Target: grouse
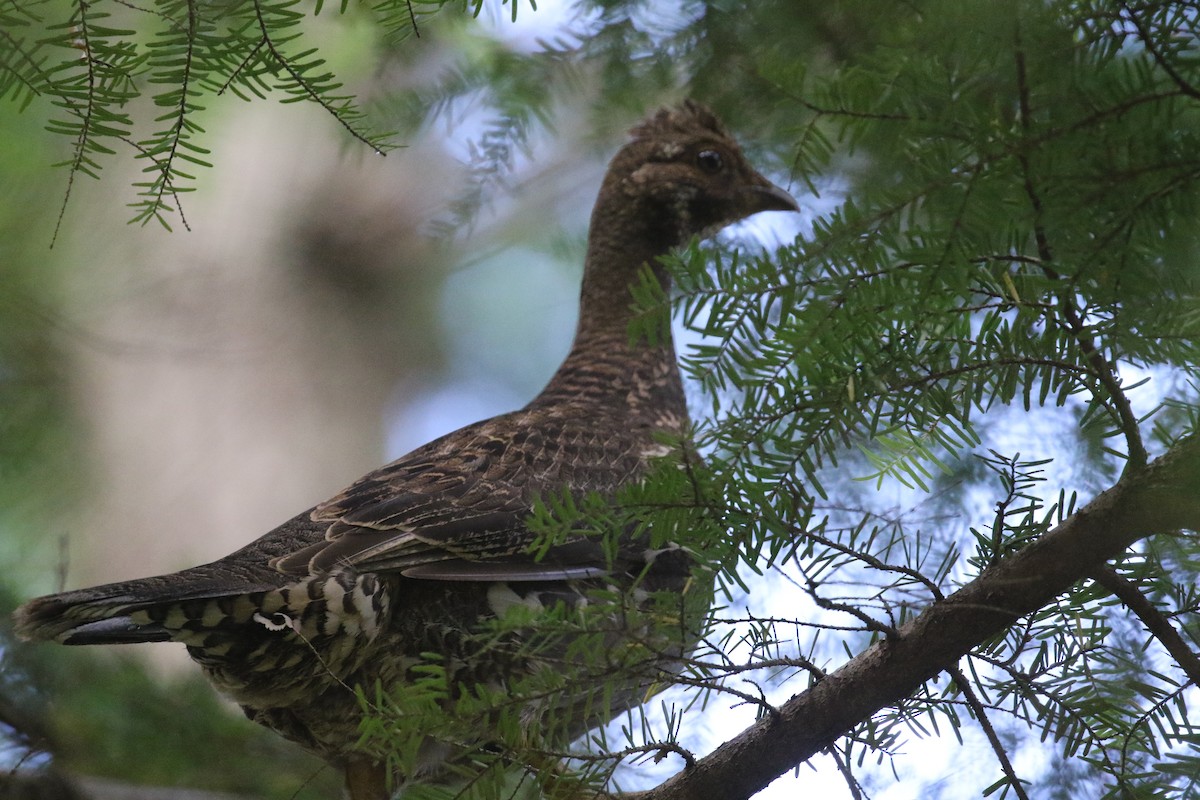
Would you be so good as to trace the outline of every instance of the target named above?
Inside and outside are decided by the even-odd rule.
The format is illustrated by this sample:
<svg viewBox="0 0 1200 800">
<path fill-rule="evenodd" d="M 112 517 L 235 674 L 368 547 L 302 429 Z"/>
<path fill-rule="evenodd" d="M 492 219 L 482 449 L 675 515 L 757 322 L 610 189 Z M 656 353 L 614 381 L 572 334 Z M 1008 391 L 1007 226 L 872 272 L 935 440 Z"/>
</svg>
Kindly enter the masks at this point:
<svg viewBox="0 0 1200 800">
<path fill-rule="evenodd" d="M 640 702 L 696 641 L 687 609 L 711 602 L 692 547 L 656 540 L 642 526 L 626 525 L 606 539 L 582 531 L 540 535 L 530 518 L 556 502 L 612 501 L 673 450 L 678 458 L 688 423 L 684 392 L 669 331 L 655 339 L 630 337 L 635 314 L 631 288 L 651 273 L 666 292 L 670 279 L 659 258 L 672 249 L 760 211 L 798 211 L 794 199 L 754 170 L 718 118 L 703 105 L 688 101 L 641 121 L 609 166 L 591 217 L 578 325 L 571 351 L 543 391 L 522 409 L 463 427 L 412 451 L 224 558 L 176 573 L 55 594 L 31 600 L 14 613 L 21 637 L 75 644 L 181 641 L 215 687 L 242 707 L 246 715 L 344 770 L 351 800 L 383 800 L 409 781 L 436 780 L 466 752 L 487 753 L 504 703 L 524 680 L 536 687 L 519 695 L 515 718 L 527 740 L 548 741 L 547 730 L 573 738 Z M 391 696 L 398 711 L 385 722 L 393 737 L 403 728 L 416 744 L 406 760 L 360 734 L 364 720 Z M 410 696 L 420 692 L 452 716 L 473 713 L 474 739 L 427 722 Z M 611 689 L 616 660 L 631 651 L 642 656 L 621 661 L 627 674 Z M 587 630 L 600 631 L 598 648 L 574 647 Z M 692 604 L 651 599 L 689 596 Z M 478 712 L 482 697 L 492 701 L 487 713 Z"/>
</svg>

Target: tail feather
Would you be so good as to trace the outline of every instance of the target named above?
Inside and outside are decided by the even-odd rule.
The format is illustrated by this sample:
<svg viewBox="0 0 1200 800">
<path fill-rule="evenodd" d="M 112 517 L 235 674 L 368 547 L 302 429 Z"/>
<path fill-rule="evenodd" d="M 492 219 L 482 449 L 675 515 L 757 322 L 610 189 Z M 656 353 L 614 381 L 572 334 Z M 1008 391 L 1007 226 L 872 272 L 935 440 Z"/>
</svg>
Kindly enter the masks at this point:
<svg viewBox="0 0 1200 800">
<path fill-rule="evenodd" d="M 191 601 L 210 601 L 231 608 L 235 605 L 229 598 L 274 591 L 294 580 L 271 567 L 271 561 L 323 540 L 326 526 L 313 521 L 308 510 L 292 518 L 274 530 L 220 560 L 169 574 L 98 586 L 36 598 L 14 611 L 15 632 L 25 640 L 55 640 L 69 644 L 118 643 L 180 639 L 178 628 L 190 624 L 193 630 L 204 629 L 203 604 Z"/>
<path fill-rule="evenodd" d="M 122 591 L 121 583 L 69 592 L 36 598 L 16 609 L 13 615 L 15 632 L 21 638 L 27 640 L 63 640 L 75 628 L 92 623 L 123 616 L 137 605 L 138 598 L 126 591 Z"/>
<path fill-rule="evenodd" d="M 61 640 L 64 645 L 116 644 L 171 641 L 173 637 L 171 632 L 159 625 L 143 625 L 135 623 L 130 617 L 122 616 L 79 625 L 67 631 Z"/>
<path fill-rule="evenodd" d="M 24 640 L 56 640 L 65 644 L 94 644 L 168 641 L 174 637 L 165 626 L 144 622 L 145 614 L 137 623 L 130 617 L 138 612 L 165 609 L 186 601 L 215 599 L 275 589 L 279 584 L 233 581 L 209 564 L 172 574 L 94 587 L 35 598 L 20 607 L 13 613 L 15 633 Z"/>
</svg>

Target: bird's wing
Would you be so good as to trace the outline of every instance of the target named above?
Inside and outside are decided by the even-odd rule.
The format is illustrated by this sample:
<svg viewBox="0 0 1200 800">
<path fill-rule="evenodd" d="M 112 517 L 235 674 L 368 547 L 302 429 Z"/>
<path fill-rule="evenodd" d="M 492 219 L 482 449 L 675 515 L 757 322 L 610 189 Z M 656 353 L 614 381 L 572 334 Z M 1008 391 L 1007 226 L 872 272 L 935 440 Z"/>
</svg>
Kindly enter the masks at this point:
<svg viewBox="0 0 1200 800">
<path fill-rule="evenodd" d="M 272 560 L 276 569 L 293 575 L 349 567 L 360 571 L 397 572 L 411 578 L 472 581 L 537 581 L 595 577 L 609 569 L 601 543 L 579 535 L 535 555 L 529 551 L 536 538 L 526 525 L 536 497 L 566 491 L 579 495 L 592 491 L 609 494 L 639 471 L 641 459 L 630 442 L 595 420 L 579 420 L 521 411 L 469 426 L 432 442 L 366 476 L 312 511 L 312 520 L 327 525 L 325 540 Z"/>
</svg>

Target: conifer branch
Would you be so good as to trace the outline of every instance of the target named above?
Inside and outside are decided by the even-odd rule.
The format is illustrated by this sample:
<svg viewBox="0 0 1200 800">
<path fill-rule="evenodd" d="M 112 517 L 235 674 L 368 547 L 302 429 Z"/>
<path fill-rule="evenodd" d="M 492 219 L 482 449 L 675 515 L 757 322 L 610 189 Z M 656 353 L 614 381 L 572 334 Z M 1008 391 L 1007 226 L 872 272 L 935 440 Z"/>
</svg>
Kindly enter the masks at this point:
<svg viewBox="0 0 1200 800">
<path fill-rule="evenodd" d="M 1092 375 L 1101 385 L 1126 441 L 1128 459 L 1126 469 L 1137 471 L 1145 466 L 1149 456 L 1141 435 L 1139 421 L 1123 389 L 1115 367 L 1103 353 L 1092 336 L 1087 333 L 1086 325 L 1075 304 L 1069 280 L 1060 297 L 1060 305 L 1068 330 L 1076 341 L 1085 360 L 1091 368 Z M 1052 280 L 1063 281 L 1063 276 L 1053 267 L 1054 255 L 1044 223 L 1045 212 L 1028 154 L 1025 150 L 1019 150 L 1017 156 L 1023 175 L 1024 188 L 1032 210 L 1035 243 L 1043 272 Z M 1015 60 L 1020 122 L 1023 132 L 1028 135 L 1032 126 L 1032 112 L 1025 51 L 1021 38 L 1020 23 L 1018 19 L 1015 32 L 1014 60 Z"/>
<path fill-rule="evenodd" d="M 1121 575 L 1111 565 L 1104 565 L 1093 574 L 1093 578 L 1137 616 L 1147 630 L 1163 647 L 1186 674 L 1192 684 L 1200 686 L 1200 659 L 1162 612 L 1150 601 L 1136 585 Z"/>
<path fill-rule="evenodd" d="M 1099 752 L 1098 758 L 1107 771 L 1116 772 L 1120 767 L 1102 744 L 1105 740 L 1105 733 L 1089 716 L 1081 712 L 1071 698 L 1038 680 L 1049 673 L 1052 669 L 1062 667 L 1063 663 L 1049 663 L 1040 671 L 1029 673 L 1016 668 L 1013 664 L 993 658 L 978 647 L 969 658 L 992 666 L 1008 677 L 1015 689 L 1012 694 L 1028 701 L 1029 705 L 1013 711 L 1014 715 L 1028 722 L 1031 712 L 1044 722 L 1061 720 L 1085 732 L 1085 740 Z"/>
<path fill-rule="evenodd" d="M 90 0 L 76 0 L 75 6 L 78 16 L 76 25 L 78 46 L 83 52 L 83 58 L 86 65 L 86 80 L 87 86 L 83 111 L 72 104 L 67 105 L 68 111 L 79 119 L 79 128 L 73 148 L 73 155 L 68 172 L 67 185 L 51 237 L 50 248 L 56 243 L 72 192 L 75 178 L 83 166 L 87 144 L 90 139 L 92 123 L 96 102 L 96 75 L 91 47 L 87 14 Z"/>
<path fill-rule="evenodd" d="M 946 671 L 962 694 L 980 726 L 1008 782 L 1019 800 L 1029 800 L 1023 781 L 1018 777 L 1005 748 L 989 718 L 987 709 L 976 694 L 972 684 L 958 666 L 953 666 Z"/>
<path fill-rule="evenodd" d="M 826 751 L 834 761 L 837 768 L 844 780 L 852 800 L 862 800 L 865 796 L 863 789 L 860 783 L 847 762 L 836 747 L 831 747 Z"/>
<path fill-rule="evenodd" d="M 278 48 L 271 34 L 271 29 L 265 18 L 263 7 L 264 0 L 254 0 L 253 5 L 261 37 L 259 44 L 265 47 L 282 70 L 287 74 L 302 93 L 332 116 L 354 139 L 370 148 L 376 155 L 385 156 L 386 152 L 371 140 L 368 136 L 357 129 L 347 120 L 343 109 L 339 109 L 305 77 Z"/>
<path fill-rule="evenodd" d="M 944 596 L 939 586 L 921 571 L 902 564 L 890 564 L 865 551 L 848 546 L 812 531 L 794 531 L 794 535 L 803 536 L 824 546 L 836 552 L 842 553 L 879 571 L 899 574 L 926 588 L 934 600 L 941 600 Z"/>
<path fill-rule="evenodd" d="M 629 796 L 638 800 L 746 800 L 775 778 L 829 747 L 876 712 L 908 697 L 919 687 L 1025 615 L 1036 611 L 1143 537 L 1180 528 L 1200 529 L 1200 500 L 1192 489 L 1200 479 L 1200 439 L 1189 437 L 1139 472 L 1131 472 L 1038 540 L 1005 558 L 944 600 L 931 604 L 921 615 L 904 625 L 893 637 L 882 640 L 783 705 L 778 717 L 766 717 L 698 761 L 694 768 L 678 774 L 652 790 Z"/>
<path fill-rule="evenodd" d="M 1185 79 L 1174 66 L 1165 56 L 1139 14 L 1135 13 L 1126 0 L 1120 0 L 1119 4 L 1136 30 L 1141 41 L 1157 65 L 1161 68 L 1184 95 L 1196 100 L 1200 100 L 1200 89 Z"/>
<path fill-rule="evenodd" d="M 179 215 L 180 223 L 186 231 L 192 230 L 173 181 L 169 179 L 162 179 L 162 188 L 159 195 L 160 199 L 156 206 L 161 210 L 169 207 L 161 201 L 162 193 L 170 193 L 174 205 L 168 208 Z M 153 162 L 157 171 L 162 175 L 167 175 L 166 166 L 161 159 L 141 143 L 134 141 L 128 137 L 122 136 L 120 140 L 145 158 Z M 165 220 L 160 221 L 166 226 Z"/>
<path fill-rule="evenodd" d="M 27 49 L 22 41 L 13 36 L 11 32 L 4 28 L 0 27 L 0 36 L 3 40 L 6 48 L 16 55 L 19 61 L 23 62 L 25 66 L 25 71 L 6 61 L 3 62 L 3 71 L 10 75 L 23 86 L 33 96 L 41 96 L 42 93 L 35 82 L 30 76 L 40 76 L 41 70 L 40 64 Z"/>
<path fill-rule="evenodd" d="M 150 198 L 134 219 L 145 224 L 152 218 L 158 220 L 167 230 L 171 229 L 162 215 L 163 210 L 178 210 L 178 204 L 175 179 L 177 174 L 176 159 L 187 133 L 188 117 L 190 109 L 189 96 L 193 89 L 193 70 L 195 65 L 199 10 L 196 0 L 186 0 L 186 25 L 182 31 L 186 44 L 182 57 L 182 71 L 178 83 L 172 87 L 171 93 L 178 92 L 178 99 L 175 103 L 171 125 L 166 131 L 156 136 L 156 142 L 166 141 L 166 156 L 152 158 L 157 176 L 146 188 L 142 194 Z M 164 200 L 167 193 L 176 199 L 176 209 L 168 209 Z M 142 151 L 147 154 L 154 151 Z"/>
<path fill-rule="evenodd" d="M 267 39 L 260 39 L 246 54 L 237 65 L 230 73 L 217 92 L 218 96 L 224 95 L 234 82 L 240 79 L 243 73 L 249 65 L 257 58 L 263 47 L 267 46 Z"/>
</svg>

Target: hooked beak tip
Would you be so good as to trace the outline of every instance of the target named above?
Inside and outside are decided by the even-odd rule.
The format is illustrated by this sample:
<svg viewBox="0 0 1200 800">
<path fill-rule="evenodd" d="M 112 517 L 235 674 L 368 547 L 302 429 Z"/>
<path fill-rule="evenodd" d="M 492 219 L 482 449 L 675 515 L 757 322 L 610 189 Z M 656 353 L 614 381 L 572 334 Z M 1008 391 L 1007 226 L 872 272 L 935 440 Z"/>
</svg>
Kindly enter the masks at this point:
<svg viewBox="0 0 1200 800">
<path fill-rule="evenodd" d="M 786 191 L 767 180 L 763 179 L 761 184 L 748 187 L 754 196 L 755 211 L 784 211 L 797 212 L 801 210 L 797 201 Z"/>
</svg>

